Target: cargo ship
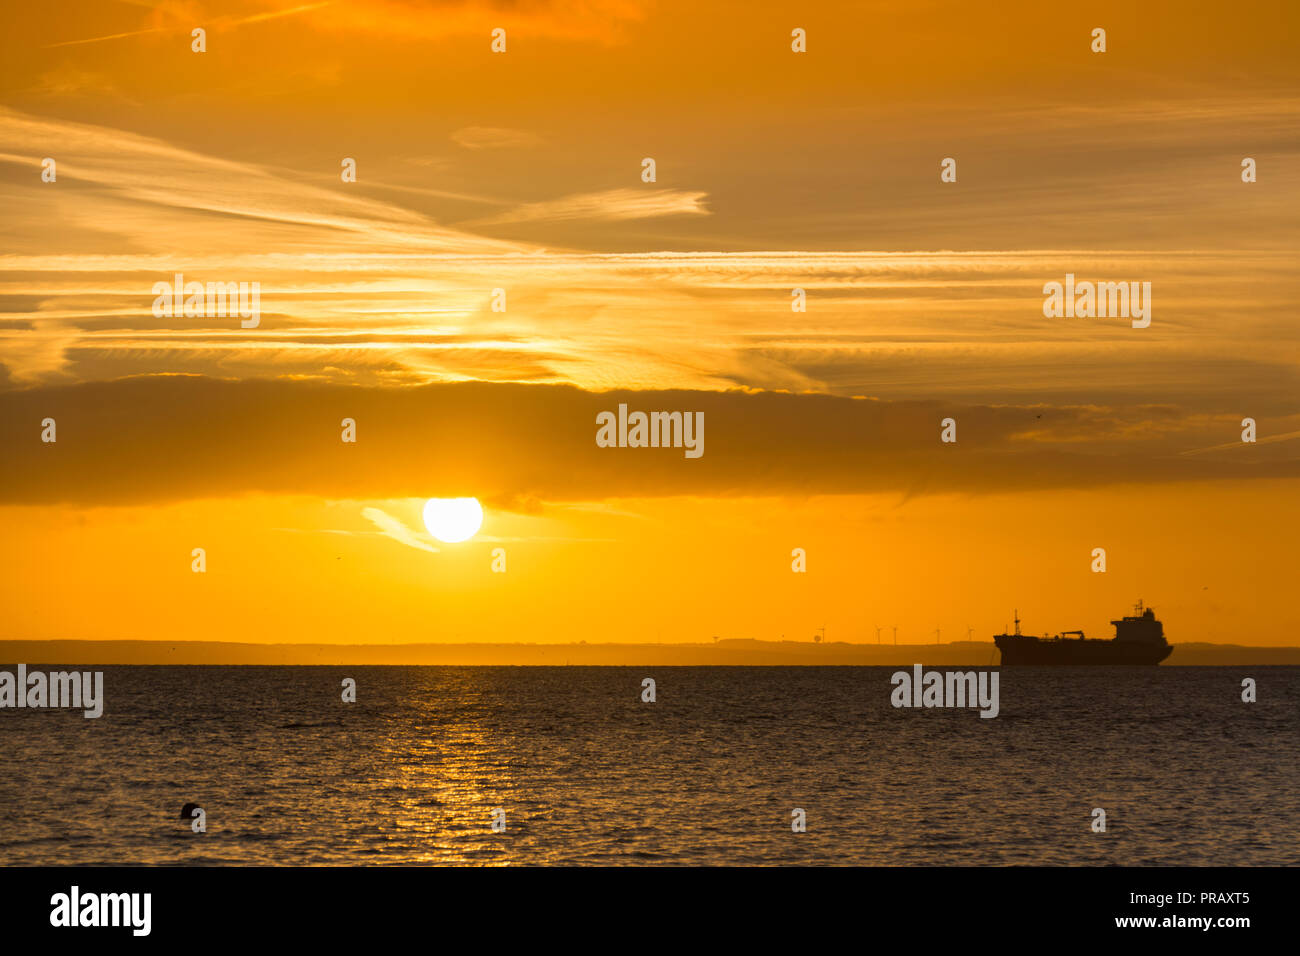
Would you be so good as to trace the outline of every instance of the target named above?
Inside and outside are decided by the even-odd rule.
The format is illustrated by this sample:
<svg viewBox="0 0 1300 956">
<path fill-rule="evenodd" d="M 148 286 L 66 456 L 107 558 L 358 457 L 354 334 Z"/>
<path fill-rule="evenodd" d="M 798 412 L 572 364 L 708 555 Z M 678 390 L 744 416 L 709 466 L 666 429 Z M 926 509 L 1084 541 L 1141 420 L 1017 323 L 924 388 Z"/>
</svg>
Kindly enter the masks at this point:
<svg viewBox="0 0 1300 956">
<path fill-rule="evenodd" d="M 1001 665 L 1154 665 L 1165 659 L 1173 650 L 1164 637 L 1163 627 L 1151 608 L 1146 609 L 1140 600 L 1134 614 L 1111 622 L 1117 632 L 1112 640 L 1087 639 L 1081 630 L 1069 631 L 1050 637 L 1039 637 L 1021 634 L 1020 620 L 1016 611 L 1014 633 L 996 635 L 994 641 L 1001 653 Z"/>
</svg>

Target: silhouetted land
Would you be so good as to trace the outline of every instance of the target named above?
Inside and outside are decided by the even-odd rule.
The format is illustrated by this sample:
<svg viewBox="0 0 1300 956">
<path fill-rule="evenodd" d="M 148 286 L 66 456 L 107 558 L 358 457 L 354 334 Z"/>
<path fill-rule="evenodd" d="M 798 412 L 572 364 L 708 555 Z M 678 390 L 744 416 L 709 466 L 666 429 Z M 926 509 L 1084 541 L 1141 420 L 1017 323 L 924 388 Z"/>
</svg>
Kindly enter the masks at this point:
<svg viewBox="0 0 1300 956">
<path fill-rule="evenodd" d="M 991 666 L 999 663 L 999 655 L 992 642 L 957 642 L 941 644 L 874 644 L 779 642 L 739 639 L 699 644 L 641 644 L 595 643 L 541 644 L 517 643 L 295 644 L 177 641 L 0 641 L 0 662 L 35 664 L 120 665 L 507 665 L 511 666 L 600 665 L 604 666 L 815 665 L 891 666 L 918 663 L 929 665 Z M 1164 666 L 1300 665 L 1300 647 L 1256 647 L 1225 644 L 1177 643 Z"/>
</svg>

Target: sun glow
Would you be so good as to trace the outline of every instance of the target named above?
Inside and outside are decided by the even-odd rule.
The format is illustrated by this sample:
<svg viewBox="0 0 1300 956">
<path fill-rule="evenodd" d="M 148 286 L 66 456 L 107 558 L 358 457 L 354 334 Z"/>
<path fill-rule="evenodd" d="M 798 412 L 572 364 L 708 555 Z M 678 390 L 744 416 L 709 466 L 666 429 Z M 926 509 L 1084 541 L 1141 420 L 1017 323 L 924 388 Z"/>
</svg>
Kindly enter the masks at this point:
<svg viewBox="0 0 1300 956">
<path fill-rule="evenodd" d="M 460 543 L 472 537 L 480 528 L 483 517 L 483 510 L 477 499 L 472 497 L 460 498 L 431 498 L 426 502 L 423 512 L 423 520 L 428 531 L 441 543 Z"/>
</svg>

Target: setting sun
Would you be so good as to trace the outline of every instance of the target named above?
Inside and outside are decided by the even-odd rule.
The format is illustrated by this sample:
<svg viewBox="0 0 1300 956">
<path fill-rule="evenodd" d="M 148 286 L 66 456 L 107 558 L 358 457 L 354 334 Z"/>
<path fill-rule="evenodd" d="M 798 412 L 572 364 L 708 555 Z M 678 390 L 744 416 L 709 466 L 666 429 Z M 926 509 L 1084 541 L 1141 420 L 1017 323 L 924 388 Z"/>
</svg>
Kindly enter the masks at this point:
<svg viewBox="0 0 1300 956">
<path fill-rule="evenodd" d="M 470 497 L 460 498 L 433 498 L 428 500 L 424 507 L 423 518 L 427 530 L 439 541 L 445 543 L 460 543 L 472 537 L 480 528 L 483 517 L 482 507 L 476 498 Z"/>
</svg>

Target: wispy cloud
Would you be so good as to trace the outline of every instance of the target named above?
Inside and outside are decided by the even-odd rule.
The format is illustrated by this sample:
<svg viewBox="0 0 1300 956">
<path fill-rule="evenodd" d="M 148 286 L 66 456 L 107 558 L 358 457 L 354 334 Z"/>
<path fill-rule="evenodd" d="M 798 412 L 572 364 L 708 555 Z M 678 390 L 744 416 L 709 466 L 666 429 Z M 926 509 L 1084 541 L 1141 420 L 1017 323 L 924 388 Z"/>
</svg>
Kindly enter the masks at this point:
<svg viewBox="0 0 1300 956">
<path fill-rule="evenodd" d="M 319 29 L 351 33 L 364 32 L 404 38 L 417 36 L 432 38 L 476 33 L 486 35 L 488 30 L 503 25 L 525 36 L 584 40 L 610 44 L 624 40 L 628 26 L 646 18 L 650 3 L 646 0 L 462 0 L 454 3 L 431 3 L 426 0 L 352 0 L 344 4 L 338 4 L 313 20 L 313 26 Z"/>
<path fill-rule="evenodd" d="M 538 144 L 543 140 L 536 134 L 522 130 L 503 128 L 474 126 L 458 129 L 451 134 L 452 141 L 465 148 L 477 150 L 484 149 L 519 148 Z"/>
<path fill-rule="evenodd" d="M 1184 455 L 1198 455 L 1219 452 L 1229 452 L 1239 455 L 1250 452 L 1251 444 L 1236 440 L 1203 448 L 1187 450 L 1180 453 Z M 1300 440 L 1300 430 L 1273 435 L 1260 436 L 1255 439 L 1255 444 L 1270 444 Z"/>
<path fill-rule="evenodd" d="M 155 33 L 163 32 L 164 28 L 159 27 L 129 31 L 87 38 L 59 42 L 46 45 L 49 48 L 72 46 L 96 43 L 145 35 Z"/>
<path fill-rule="evenodd" d="M 270 10 L 244 16 L 225 15 L 207 18 L 199 17 L 200 22 L 195 23 L 196 16 L 186 11 L 184 18 L 175 13 L 169 13 L 168 8 L 162 4 L 152 9 L 154 20 L 165 16 L 173 22 L 169 25 L 159 25 L 137 30 L 121 32 L 93 37 L 64 41 L 45 45 L 50 48 L 84 45 L 159 33 L 173 32 L 183 27 L 187 32 L 195 26 L 229 29 L 249 24 L 262 22 L 303 13 L 329 6 L 334 0 L 324 0 L 324 2 L 301 5 L 286 9 Z"/>
<path fill-rule="evenodd" d="M 709 195 L 705 192 L 665 189 L 649 190 L 622 188 L 598 192 L 572 195 L 556 199 L 522 204 L 511 210 L 475 221 L 470 225 L 492 225 L 496 224 L 570 220 L 621 221 L 679 215 L 710 215 L 705 203 Z"/>
<path fill-rule="evenodd" d="M 439 553 L 439 549 L 430 544 L 431 535 L 412 529 L 399 519 L 376 507 L 366 507 L 360 513 L 379 528 L 382 534 L 406 546 L 431 553 Z"/>
<path fill-rule="evenodd" d="M 100 126 L 39 118 L 0 107 L 0 161 L 39 168 L 39 158 L 49 154 L 49 143 L 58 143 L 58 182 L 80 182 L 96 187 L 91 196 L 58 189 L 43 197 L 44 218 L 59 220 L 66 249 L 69 228 L 103 237 L 106 232 L 137 250 L 187 248 L 192 258 L 215 252 L 309 250 L 317 254 L 330 251 L 453 252 L 461 254 L 520 251 L 523 245 L 493 241 L 441 226 L 421 212 L 346 190 L 325 187 L 257 164 L 216 158 L 157 139 Z M 226 228 L 218 228 L 212 216 L 224 217 Z"/>
</svg>

